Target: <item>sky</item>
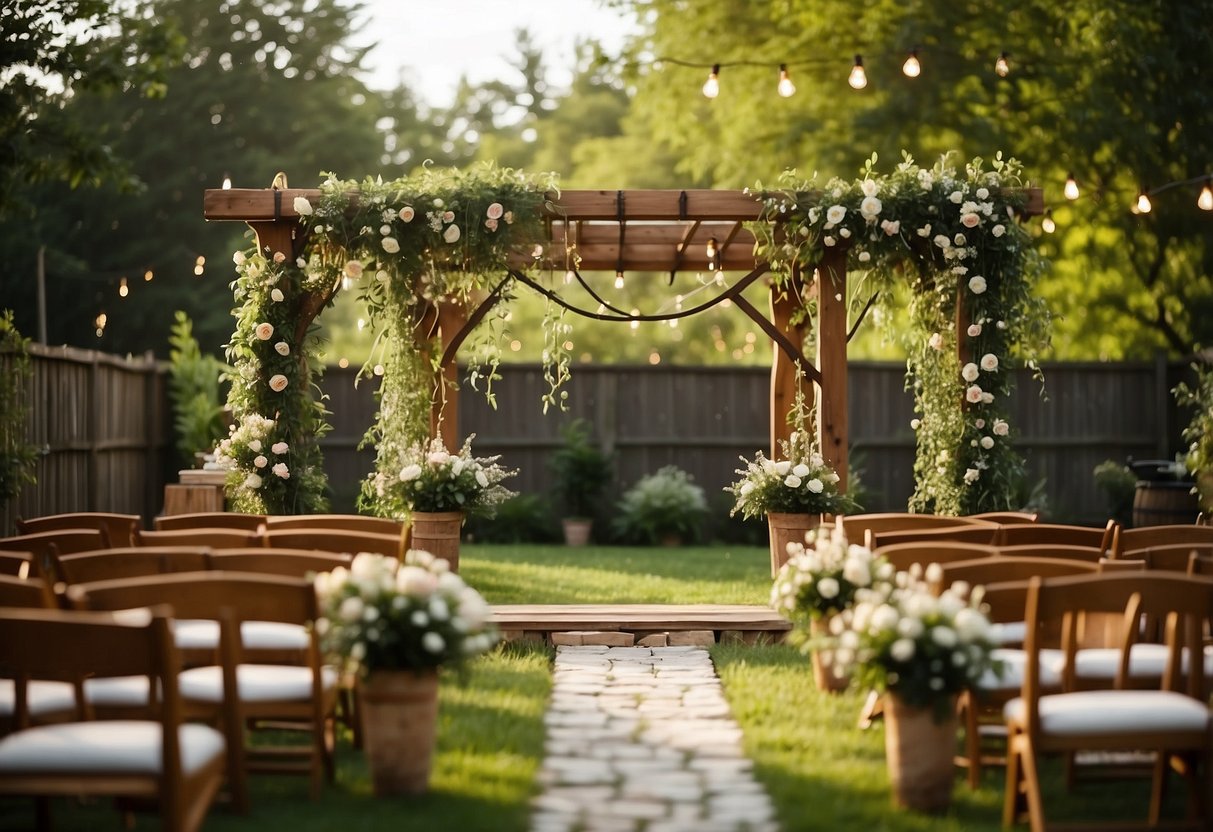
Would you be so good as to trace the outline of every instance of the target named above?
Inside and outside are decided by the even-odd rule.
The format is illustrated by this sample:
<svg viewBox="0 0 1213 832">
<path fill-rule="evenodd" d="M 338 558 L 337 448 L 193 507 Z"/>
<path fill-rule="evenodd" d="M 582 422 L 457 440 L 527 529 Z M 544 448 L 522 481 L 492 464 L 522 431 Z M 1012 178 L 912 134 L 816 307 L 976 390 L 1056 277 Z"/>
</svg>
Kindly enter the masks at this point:
<svg viewBox="0 0 1213 832">
<path fill-rule="evenodd" d="M 515 30 L 526 27 L 542 49 L 551 82 L 562 88 L 570 81 L 574 58 L 573 48 L 578 39 L 595 39 L 610 52 L 617 51 L 628 34 L 636 30 L 636 21 L 622 17 L 619 11 L 603 7 L 599 0 L 432 0 L 422 3 L 415 0 L 366 0 L 364 13 L 368 22 L 358 37 L 362 43 L 378 42 L 367 57 L 368 85 L 378 90 L 395 88 L 403 72 L 406 85 L 431 106 L 449 105 L 461 75 L 476 83 L 509 73 L 514 56 Z"/>
</svg>

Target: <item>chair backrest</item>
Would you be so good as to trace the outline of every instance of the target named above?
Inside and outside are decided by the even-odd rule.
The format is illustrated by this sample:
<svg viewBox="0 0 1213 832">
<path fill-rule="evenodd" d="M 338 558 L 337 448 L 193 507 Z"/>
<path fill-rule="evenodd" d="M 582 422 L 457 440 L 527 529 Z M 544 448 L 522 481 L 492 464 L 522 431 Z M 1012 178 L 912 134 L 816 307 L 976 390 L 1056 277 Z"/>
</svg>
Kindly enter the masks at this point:
<svg viewBox="0 0 1213 832">
<path fill-rule="evenodd" d="M 405 544 L 403 535 L 396 535 L 338 530 L 304 529 L 268 530 L 262 536 L 263 544 L 269 548 L 302 549 L 351 554 L 355 555 L 362 552 L 376 553 L 391 557 L 402 558 Z"/>
<path fill-rule="evenodd" d="M 94 529 L 102 531 L 106 537 L 105 547 L 120 547 L 134 545 L 134 533 L 142 527 L 142 517 L 135 515 L 101 512 L 71 512 L 34 518 L 17 520 L 17 529 L 19 534 L 31 534 L 40 532 L 73 529 Z"/>
<path fill-rule="evenodd" d="M 1107 551 L 1111 548 L 1115 531 L 1118 526 L 1114 520 L 1110 520 L 1104 528 L 1059 524 L 1032 523 L 1028 524 L 1013 524 L 1000 526 L 995 542 L 999 547 L 1030 545 L 1056 545 L 1085 546 Z"/>
<path fill-rule="evenodd" d="M 1213 557 L 1194 552 L 1190 555 L 1190 559 L 1187 574 L 1201 576 L 1208 576 L 1213 577 Z"/>
<path fill-rule="evenodd" d="M 157 516 L 153 521 L 155 531 L 182 530 L 204 528 L 227 528 L 256 531 L 266 523 L 266 516 L 258 514 L 244 514 L 233 512 L 201 512 Z"/>
<path fill-rule="evenodd" d="M 41 575 L 41 565 L 31 552 L 0 550 L 0 575 L 20 577 L 33 577 Z"/>
<path fill-rule="evenodd" d="M 877 532 L 873 537 L 873 547 L 880 547 L 911 542 L 942 542 L 973 543 L 987 545 L 993 544 L 995 535 L 1000 527 L 996 525 L 978 521 L 937 528 L 927 528 L 908 530 Z"/>
<path fill-rule="evenodd" d="M 955 516 L 897 512 L 845 515 L 841 519 L 848 541 L 864 545 L 870 532 L 873 537 L 885 532 L 933 529 L 984 524 L 984 521 Z"/>
<path fill-rule="evenodd" d="M 941 564 L 941 588 L 945 588 L 955 581 L 962 580 L 972 585 L 986 585 L 1022 581 L 1035 577 L 1053 577 L 1077 574 L 1092 574 L 1098 571 L 1098 564 L 1083 561 L 1041 557 L 995 555 L 990 557 Z"/>
<path fill-rule="evenodd" d="M 910 542 L 880 546 L 874 553 L 885 557 L 897 571 L 907 571 L 915 562 L 925 567 L 932 563 L 948 563 L 992 556 L 997 553 L 996 547 L 980 544 L 950 541 L 934 542 Z"/>
<path fill-rule="evenodd" d="M 1128 559 L 1141 559 L 1147 562 L 1147 568 L 1168 571 L 1175 571 L 1182 572 L 1187 571 L 1190 557 L 1194 553 L 1204 557 L 1213 557 L 1213 545 L 1199 544 L 1173 544 L 1143 549 L 1119 556 Z"/>
<path fill-rule="evenodd" d="M 203 547 L 179 547 L 141 546 L 103 550 L 62 556 L 56 561 L 56 570 L 60 579 L 69 584 L 180 572 L 197 572 L 208 570 L 207 548 Z"/>
<path fill-rule="evenodd" d="M 1031 544 L 1009 545 L 996 547 L 1000 555 L 1010 557 L 1034 557 L 1085 561 L 1096 565 L 1106 555 L 1106 551 L 1094 546 L 1054 544 L 1041 544 Z"/>
<path fill-rule="evenodd" d="M 211 552 L 208 559 L 211 570 L 235 573 L 246 572 L 304 578 L 311 574 L 331 571 L 339 565 L 348 568 L 352 560 L 352 555 L 345 553 L 325 552 L 316 550 L 260 548 L 244 550 L 224 550 Z"/>
<path fill-rule="evenodd" d="M 23 578 L 0 573 L 0 607 L 54 608 L 58 607 L 53 590 L 49 584 L 39 578 Z"/>
<path fill-rule="evenodd" d="M 316 514 L 314 515 L 271 515 L 266 518 L 266 530 L 303 529 L 317 529 L 368 532 L 381 534 L 402 535 L 405 527 L 404 522 L 393 519 L 352 514 Z"/>
<path fill-rule="evenodd" d="M 255 547 L 261 544 L 260 532 L 242 529 L 207 527 L 203 528 L 157 531 L 142 531 L 138 533 L 136 545 L 140 546 L 175 547 L 185 546 L 194 547 L 202 547 L 214 549 Z"/>
<path fill-rule="evenodd" d="M 1213 526 L 1201 526 L 1193 524 L 1150 526 L 1121 530 L 1118 537 L 1116 552 L 1117 557 L 1145 549 L 1182 544 L 1190 544 L 1204 546 L 1213 548 Z"/>
<path fill-rule="evenodd" d="M 34 554 L 41 562 L 55 553 L 64 554 L 109 548 L 104 531 L 94 529 L 64 529 L 38 532 L 0 538 L 0 549 L 14 551 L 24 551 Z"/>
<path fill-rule="evenodd" d="M 1035 523 L 1039 521 L 1039 514 L 1035 512 L 1009 511 L 995 511 L 974 514 L 965 516 L 971 519 L 978 519 L 1003 525 L 1009 525 L 1027 523 Z"/>
</svg>

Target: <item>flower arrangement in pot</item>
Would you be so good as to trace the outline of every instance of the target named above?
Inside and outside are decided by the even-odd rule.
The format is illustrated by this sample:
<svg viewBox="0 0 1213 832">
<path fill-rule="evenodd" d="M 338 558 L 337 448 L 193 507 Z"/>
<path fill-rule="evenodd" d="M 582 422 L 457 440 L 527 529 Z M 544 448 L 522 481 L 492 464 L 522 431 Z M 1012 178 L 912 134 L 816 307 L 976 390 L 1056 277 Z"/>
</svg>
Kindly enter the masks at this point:
<svg viewBox="0 0 1213 832">
<path fill-rule="evenodd" d="M 641 479 L 623 494 L 617 505 L 618 513 L 613 523 L 614 529 L 622 539 L 644 545 L 660 544 L 667 546 L 677 546 L 696 537 L 703 519 L 707 512 L 707 503 L 703 490 L 689 473 L 670 464 Z"/>
<path fill-rule="evenodd" d="M 814 447 L 811 436 L 802 429 L 793 432 L 789 440 L 780 442 L 783 458 L 771 461 L 759 450 L 753 460 L 741 459 L 746 467 L 735 470 L 740 479 L 723 490 L 734 495 L 735 503 L 729 515 L 740 513 L 747 519 L 766 515 L 771 535 L 771 560 L 772 576 L 776 575 L 787 560 L 789 545 L 802 542 L 806 532 L 818 525 L 823 514 L 842 514 L 855 511 L 855 502 L 838 490 L 839 476 Z"/>
<path fill-rule="evenodd" d="M 323 648 L 359 677 L 359 713 L 363 721 L 363 736 L 376 794 L 418 794 L 427 789 L 436 732 L 438 667 L 458 666 L 495 646 L 499 636 L 484 598 L 449 569 L 448 562 L 425 551 L 409 550 L 402 562 L 378 554 L 360 553 L 347 569 L 339 567 L 314 579 L 322 617 L 316 621 Z"/>
<path fill-rule="evenodd" d="M 981 607 L 982 590 L 958 581 L 937 595 L 931 588 L 938 576 L 930 576 L 931 567 L 925 581 L 919 568 L 896 574 L 894 582 L 856 591 L 854 606 L 838 615 L 831 629 L 835 636 L 834 660 L 849 671 L 856 680 L 885 694 L 886 752 L 896 801 L 903 806 L 928 811 L 940 811 L 949 805 L 954 774 L 953 759 L 957 731 L 956 702 L 958 695 L 996 667 L 992 627 Z"/>
<path fill-rule="evenodd" d="M 548 464 L 554 476 L 557 499 L 566 507 L 563 522 L 566 545 L 584 545 L 588 542 L 594 518 L 602 493 L 612 479 L 613 471 L 610 457 L 591 441 L 591 427 L 585 419 L 576 419 L 561 430 L 562 445 L 549 456 Z"/>
<path fill-rule="evenodd" d="M 804 543 L 795 542 L 788 545 L 790 556 L 777 575 L 771 590 L 770 603 L 775 610 L 793 623 L 795 636 L 812 654 L 814 674 L 818 688 L 825 691 L 836 691 L 847 687 L 848 680 L 841 666 L 832 661 L 832 651 L 822 641 L 829 629 L 829 622 L 852 605 L 859 591 L 888 583 L 893 579 L 894 569 L 884 558 L 877 557 L 865 546 L 849 543 L 840 528 L 823 527 L 809 532 Z"/>
</svg>

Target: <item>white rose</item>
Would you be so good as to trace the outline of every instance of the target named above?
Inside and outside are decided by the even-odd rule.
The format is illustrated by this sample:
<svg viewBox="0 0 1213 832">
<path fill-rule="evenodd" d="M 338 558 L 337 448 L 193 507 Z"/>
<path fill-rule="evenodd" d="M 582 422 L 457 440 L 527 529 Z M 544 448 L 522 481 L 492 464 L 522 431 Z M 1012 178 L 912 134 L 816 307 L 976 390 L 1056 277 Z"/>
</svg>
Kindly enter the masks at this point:
<svg viewBox="0 0 1213 832">
<path fill-rule="evenodd" d="M 828 235 L 823 238 L 823 242 L 826 246 L 831 247 L 835 246 L 837 241 L 834 237 Z"/>
<path fill-rule="evenodd" d="M 808 481 L 807 488 L 813 493 L 820 493 L 824 490 L 824 485 L 820 479 L 814 478 Z"/>
<path fill-rule="evenodd" d="M 933 243 L 938 247 L 942 249 L 947 249 L 951 244 L 951 240 L 946 235 L 938 234 L 933 239 Z"/>
<path fill-rule="evenodd" d="M 270 388 L 275 392 L 282 392 L 288 385 L 288 379 L 283 374 L 275 374 L 270 378 L 269 383 Z"/>
<path fill-rule="evenodd" d="M 258 324 L 255 328 L 254 333 L 259 340 L 268 340 L 273 336 L 274 330 L 273 325 L 267 322 L 263 322 Z"/>
<path fill-rule="evenodd" d="M 983 436 L 980 441 L 981 448 L 988 450 L 992 448 L 995 443 L 992 437 L 988 436 Z"/>
<path fill-rule="evenodd" d="M 393 254 L 398 253 L 400 250 L 399 242 L 393 237 L 384 237 L 380 244 L 386 253 Z"/>
<path fill-rule="evenodd" d="M 918 430 L 921 426 L 922 423 L 920 419 L 915 418 L 910 421 L 910 425 L 913 430 Z"/>
<path fill-rule="evenodd" d="M 851 232 L 849 228 L 844 227 L 839 230 L 839 234 L 842 238 L 847 239 L 851 237 Z"/>
<path fill-rule="evenodd" d="M 957 642 L 957 634 L 952 628 L 941 625 L 933 628 L 931 632 L 932 640 L 941 647 L 948 648 L 954 647 Z"/>
<path fill-rule="evenodd" d="M 943 350 L 943 339 L 941 333 L 936 332 L 932 334 L 928 340 L 928 346 L 936 350 Z"/>
<path fill-rule="evenodd" d="M 429 453 L 427 456 L 427 461 L 430 466 L 437 467 L 445 464 L 450 460 L 450 455 L 445 450 Z"/>
<path fill-rule="evenodd" d="M 283 356 L 289 355 L 290 351 L 290 347 L 288 343 L 284 341 L 275 342 L 274 348 L 277 353 Z"/>
<path fill-rule="evenodd" d="M 784 481 L 784 485 L 793 489 L 799 488 L 802 483 L 802 479 L 794 474 L 788 474 Z"/>
<path fill-rule="evenodd" d="M 966 213 L 961 216 L 961 223 L 967 228 L 973 228 L 980 224 L 980 218 L 978 214 L 969 212 L 971 213 Z"/>
<path fill-rule="evenodd" d="M 279 462 L 272 467 L 273 474 L 284 480 L 290 478 L 290 475 L 288 467 L 285 463 Z"/>
<path fill-rule="evenodd" d="M 1000 436 L 1006 436 L 1009 432 L 1009 425 L 1005 420 L 999 419 L 995 419 L 992 429 L 994 434 Z"/>
<path fill-rule="evenodd" d="M 972 403 L 977 403 L 981 401 L 983 392 L 979 386 L 975 385 L 970 385 L 966 391 L 966 400 Z"/>
<path fill-rule="evenodd" d="M 903 663 L 911 660 L 915 653 L 915 642 L 907 638 L 901 638 L 894 641 L 890 647 L 890 654 L 894 661 Z"/>
<path fill-rule="evenodd" d="M 739 489 L 739 495 L 743 497 L 752 493 L 755 487 L 753 482 L 746 480 L 748 481 L 743 482 Z"/>
<path fill-rule="evenodd" d="M 256 453 L 260 453 L 262 449 L 262 442 L 258 439 L 251 439 L 247 444 L 250 450 Z"/>
<path fill-rule="evenodd" d="M 487 218 L 495 220 L 501 219 L 504 214 L 504 207 L 498 202 L 493 202 L 487 207 L 486 212 Z"/>
<path fill-rule="evenodd" d="M 808 466 L 803 463 L 799 463 L 792 469 L 792 473 L 801 478 L 808 476 L 811 472 Z"/>
<path fill-rule="evenodd" d="M 962 233 L 958 233 L 952 238 L 956 246 L 964 246 L 967 244 L 967 240 L 966 236 Z"/>
<path fill-rule="evenodd" d="M 840 586 L 837 580 L 831 577 L 825 577 L 818 581 L 817 586 L 817 592 L 823 598 L 828 600 L 837 597 L 840 590 Z"/>
<path fill-rule="evenodd" d="M 982 329 L 980 324 L 971 324 L 967 329 L 967 334 L 971 337 L 978 337 L 981 333 Z"/>
<path fill-rule="evenodd" d="M 787 460 L 780 460 L 774 464 L 774 472 L 781 477 L 786 476 L 791 470 L 791 462 Z"/>
<path fill-rule="evenodd" d="M 487 475 L 484 470 L 477 470 L 475 476 L 477 483 L 483 488 L 487 488 L 489 485 L 489 480 Z"/>
<path fill-rule="evenodd" d="M 963 379 L 969 383 L 976 381 L 979 375 L 979 369 L 977 365 L 971 362 L 964 365 L 961 374 Z"/>
<path fill-rule="evenodd" d="M 444 240 L 449 244 L 454 244 L 460 239 L 461 233 L 459 227 L 455 224 L 450 225 L 444 230 L 443 235 Z"/>
<path fill-rule="evenodd" d="M 253 466 L 259 469 L 264 468 L 268 463 L 268 459 L 263 455 L 259 455 L 253 459 Z"/>
<path fill-rule="evenodd" d="M 964 201 L 964 197 L 963 192 L 959 191 L 953 191 L 949 196 L 950 201 L 956 204 L 960 204 Z"/>
<path fill-rule="evenodd" d="M 991 353 L 986 353 L 980 360 L 981 369 L 987 372 L 991 372 L 997 369 L 999 365 L 998 357 Z"/>
<path fill-rule="evenodd" d="M 234 264 L 238 267 L 242 266 L 246 262 L 246 258 L 245 254 L 241 251 L 234 252 L 232 257 Z"/>
<path fill-rule="evenodd" d="M 870 261 L 871 257 L 870 253 L 866 251 L 861 251 L 858 255 L 858 260 L 861 262 L 866 262 Z"/>
<path fill-rule="evenodd" d="M 284 299 L 284 293 L 278 288 L 276 287 L 271 290 L 270 296 L 272 301 L 277 302 L 282 302 Z"/>
<path fill-rule="evenodd" d="M 283 441 L 272 444 L 271 450 L 273 454 L 280 455 L 285 454 L 289 449 L 288 443 Z"/>
<path fill-rule="evenodd" d="M 262 478 L 256 474 L 250 473 L 246 478 L 243 485 L 247 488 L 255 490 L 260 488 L 263 483 Z"/>
<path fill-rule="evenodd" d="M 899 221 L 883 220 L 880 224 L 881 229 L 889 236 L 894 236 L 898 234 L 900 229 L 900 225 Z"/>
<path fill-rule="evenodd" d="M 415 217 L 415 210 L 410 206 L 403 206 L 399 212 L 399 217 L 403 223 L 408 223 Z"/>
<path fill-rule="evenodd" d="M 987 283 L 983 276 L 973 276 L 968 282 L 969 289 L 975 294 L 983 294 L 987 289 Z"/>
<path fill-rule="evenodd" d="M 415 479 L 421 474 L 421 467 L 416 464 L 411 464 L 406 466 L 400 471 L 399 476 L 400 481 L 405 482 Z"/>
<path fill-rule="evenodd" d="M 882 210 L 882 202 L 874 196 L 867 196 L 861 201 L 860 208 L 860 212 L 864 219 L 870 222 L 875 220 Z"/>
<path fill-rule="evenodd" d="M 313 214 L 313 209 L 308 199 L 300 196 L 293 199 L 293 207 L 296 213 L 301 216 L 308 216 Z"/>
<path fill-rule="evenodd" d="M 1005 234 L 1005 226 L 1001 224 L 997 224 L 991 229 L 991 233 L 995 238 L 999 238 Z"/>
<path fill-rule="evenodd" d="M 350 260 L 346 262 L 343 271 L 345 276 L 352 280 L 357 280 L 362 277 L 364 269 L 363 265 L 360 261 L 354 260 Z"/>
<path fill-rule="evenodd" d="M 833 205 L 827 209 L 826 217 L 828 222 L 835 225 L 843 221 L 845 217 L 847 209 L 843 206 L 839 205 Z"/>
<path fill-rule="evenodd" d="M 994 399 L 994 395 L 989 392 L 983 392 L 981 396 L 981 402 L 987 404 L 992 403 Z"/>
<path fill-rule="evenodd" d="M 439 654 L 445 649 L 446 645 L 445 641 L 439 633 L 431 631 L 424 634 L 422 638 L 422 646 L 428 652 L 435 655 Z"/>
<path fill-rule="evenodd" d="M 870 179 L 864 179 L 861 184 L 861 190 L 864 195 L 868 197 L 875 197 L 880 189 L 878 183 Z"/>
<path fill-rule="evenodd" d="M 360 596 L 355 595 L 344 599 L 338 609 L 338 617 L 347 622 L 356 622 L 362 618 L 365 606 Z"/>
<path fill-rule="evenodd" d="M 436 597 L 430 600 L 429 609 L 429 616 L 435 621 L 446 621 L 450 616 L 450 612 L 449 607 L 446 601 L 439 597 Z"/>
<path fill-rule="evenodd" d="M 917 235 L 923 238 L 926 238 L 930 236 L 932 227 L 929 223 L 916 230 Z"/>
</svg>

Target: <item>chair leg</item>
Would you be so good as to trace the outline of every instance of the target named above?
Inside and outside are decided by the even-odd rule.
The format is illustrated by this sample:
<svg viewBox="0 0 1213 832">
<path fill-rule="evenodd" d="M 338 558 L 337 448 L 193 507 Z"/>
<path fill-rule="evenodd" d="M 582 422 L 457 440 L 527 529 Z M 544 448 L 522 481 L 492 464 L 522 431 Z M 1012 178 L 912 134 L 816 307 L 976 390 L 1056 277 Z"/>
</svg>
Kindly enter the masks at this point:
<svg viewBox="0 0 1213 832">
<path fill-rule="evenodd" d="M 977 710 L 977 695 L 972 691 L 964 691 L 958 700 L 958 707 L 961 711 L 965 734 L 964 744 L 968 767 L 967 781 L 970 788 L 976 790 L 980 785 L 982 765 L 982 752 L 980 730 L 980 722 Z"/>
<path fill-rule="evenodd" d="M 1031 832 L 1045 832 L 1046 826 L 1038 772 L 1036 762 L 1035 751 L 1025 734 L 1018 737 L 1021 750 L 1021 763 Z"/>
<path fill-rule="evenodd" d="M 1170 755 L 1164 751 L 1158 751 L 1153 766 L 1148 821 L 1151 826 L 1157 825 L 1160 818 L 1165 797 L 1168 779 L 1168 770 L 1170 763 Z"/>
<path fill-rule="evenodd" d="M 1021 789 L 1019 750 L 1019 744 L 1013 732 L 1009 730 L 1006 764 L 1006 771 L 1002 825 L 1004 829 L 1009 829 L 1015 826 L 1019 813 Z"/>
</svg>

